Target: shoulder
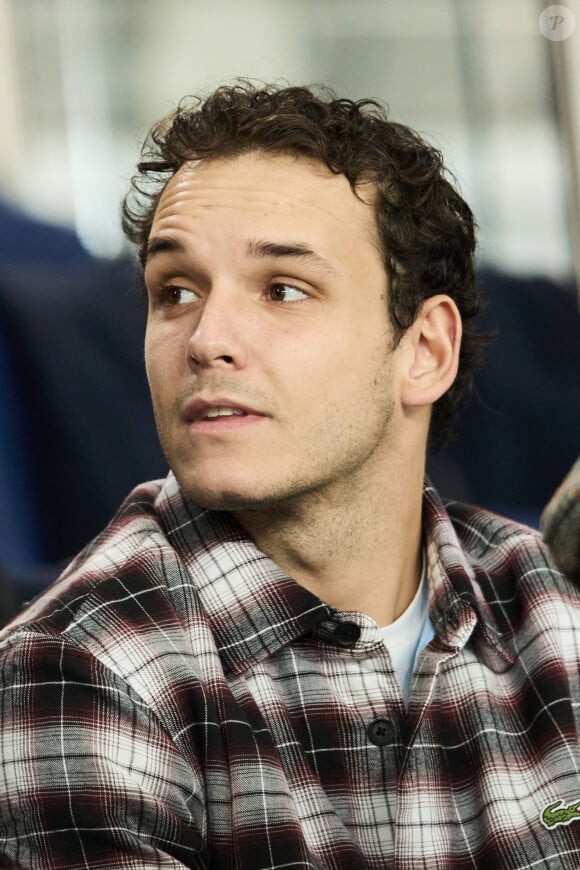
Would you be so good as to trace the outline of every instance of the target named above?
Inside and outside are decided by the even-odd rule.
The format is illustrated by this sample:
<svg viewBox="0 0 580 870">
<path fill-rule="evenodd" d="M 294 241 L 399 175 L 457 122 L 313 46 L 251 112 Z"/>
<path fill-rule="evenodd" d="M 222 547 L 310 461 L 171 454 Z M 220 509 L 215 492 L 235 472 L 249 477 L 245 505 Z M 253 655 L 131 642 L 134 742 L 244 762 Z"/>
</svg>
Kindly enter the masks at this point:
<svg viewBox="0 0 580 870">
<path fill-rule="evenodd" d="M 461 502 L 452 501 L 445 504 L 445 508 L 462 548 L 469 560 L 478 564 L 490 571 L 509 574 L 513 571 L 522 571 L 538 569 L 559 573 L 539 531 L 490 511 Z"/>
<path fill-rule="evenodd" d="M 549 552 L 537 530 L 482 508 L 458 501 L 442 500 L 436 490 L 427 481 L 424 493 L 424 528 L 427 538 L 434 542 L 445 566 L 476 566 L 491 574 L 507 578 L 516 574 L 537 570 L 557 571 Z"/>
<path fill-rule="evenodd" d="M 86 652 L 119 674 L 135 668 L 137 654 L 150 659 L 177 642 L 184 633 L 182 610 L 187 607 L 190 614 L 196 608 L 196 595 L 183 562 L 170 541 L 158 514 L 156 501 L 162 488 L 160 481 L 139 485 L 128 497 L 105 530 L 75 558 L 61 576 L 0 633 L 0 653 L 25 642 L 40 655 L 50 639 L 65 641 L 66 650 L 71 645 Z M 184 595 L 191 599 L 184 603 Z"/>
<path fill-rule="evenodd" d="M 450 501 L 443 504 L 463 549 L 470 557 L 489 563 L 490 567 L 497 563 L 498 568 L 504 560 L 508 561 L 512 558 L 536 556 L 542 560 L 549 558 L 549 554 L 543 542 L 539 531 L 513 520 L 479 507 L 456 501 Z"/>
<path fill-rule="evenodd" d="M 16 630 L 25 626 L 34 630 L 44 630 L 48 633 L 57 634 L 67 630 L 71 621 L 88 597 L 96 593 L 114 577 L 129 575 L 136 570 L 145 574 L 144 568 L 150 560 L 150 551 L 155 542 L 158 546 L 162 541 L 163 535 L 155 516 L 154 500 L 158 487 L 157 481 L 137 486 L 124 501 L 106 528 L 74 558 L 60 576 L 27 606 L 0 634 L 0 639 L 7 637 Z"/>
<path fill-rule="evenodd" d="M 539 531 L 483 509 L 453 501 L 445 506 L 478 591 L 492 611 L 502 630 L 510 633 L 524 628 L 558 632 L 564 628 L 573 629 L 580 645 L 580 590 L 562 574 L 556 565 Z"/>
</svg>

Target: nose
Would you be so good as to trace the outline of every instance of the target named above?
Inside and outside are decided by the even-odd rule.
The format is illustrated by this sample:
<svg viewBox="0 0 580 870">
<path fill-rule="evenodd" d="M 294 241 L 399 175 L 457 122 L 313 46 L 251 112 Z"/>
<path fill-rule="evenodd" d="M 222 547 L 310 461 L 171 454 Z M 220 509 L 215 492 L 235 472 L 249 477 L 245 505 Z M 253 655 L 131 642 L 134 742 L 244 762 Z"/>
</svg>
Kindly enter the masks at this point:
<svg viewBox="0 0 580 870">
<path fill-rule="evenodd" d="M 234 293 L 212 287 L 206 299 L 200 316 L 196 323 L 188 343 L 188 362 L 191 368 L 197 371 L 201 368 L 224 368 L 235 369 L 242 368 L 246 363 L 247 355 L 245 343 L 243 339 L 244 327 L 244 317 L 235 299 Z"/>
</svg>

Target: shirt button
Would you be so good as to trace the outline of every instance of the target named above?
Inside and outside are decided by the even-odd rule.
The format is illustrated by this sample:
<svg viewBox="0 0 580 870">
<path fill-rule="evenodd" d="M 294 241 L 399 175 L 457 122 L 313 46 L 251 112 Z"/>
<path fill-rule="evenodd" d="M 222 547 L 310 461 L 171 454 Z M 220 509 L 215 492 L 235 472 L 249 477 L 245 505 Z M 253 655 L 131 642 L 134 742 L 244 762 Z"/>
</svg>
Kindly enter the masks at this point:
<svg viewBox="0 0 580 870">
<path fill-rule="evenodd" d="M 449 611 L 445 616 L 445 623 L 446 627 L 452 630 L 457 630 L 460 624 L 459 615 L 453 611 Z"/>
<path fill-rule="evenodd" d="M 191 849 L 194 853 L 198 853 L 202 851 L 204 847 L 204 842 L 202 837 L 197 831 L 192 831 L 189 835 L 189 844 Z"/>
<path fill-rule="evenodd" d="M 367 729 L 367 734 L 371 742 L 378 746 L 384 746 L 393 742 L 395 730 L 391 722 L 383 718 L 377 718 L 370 723 Z"/>
<path fill-rule="evenodd" d="M 333 639 L 340 647 L 351 647 L 359 640 L 361 632 L 360 628 L 356 623 L 348 622 L 339 622 L 336 626 L 333 633 Z"/>
</svg>

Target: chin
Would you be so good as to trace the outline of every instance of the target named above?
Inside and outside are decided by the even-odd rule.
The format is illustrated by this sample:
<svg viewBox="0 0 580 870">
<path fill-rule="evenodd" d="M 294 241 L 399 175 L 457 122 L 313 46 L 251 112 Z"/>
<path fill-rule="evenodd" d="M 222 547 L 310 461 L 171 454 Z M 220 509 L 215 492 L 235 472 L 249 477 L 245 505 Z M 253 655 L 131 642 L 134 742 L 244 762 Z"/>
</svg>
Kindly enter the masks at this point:
<svg viewBox="0 0 580 870">
<path fill-rule="evenodd" d="M 257 491 L 255 486 L 232 486 L 232 481 L 224 482 L 200 480 L 186 473 L 182 474 L 175 472 L 176 478 L 187 497 L 200 506 L 209 510 L 223 511 L 256 510 L 272 501 Z"/>
</svg>

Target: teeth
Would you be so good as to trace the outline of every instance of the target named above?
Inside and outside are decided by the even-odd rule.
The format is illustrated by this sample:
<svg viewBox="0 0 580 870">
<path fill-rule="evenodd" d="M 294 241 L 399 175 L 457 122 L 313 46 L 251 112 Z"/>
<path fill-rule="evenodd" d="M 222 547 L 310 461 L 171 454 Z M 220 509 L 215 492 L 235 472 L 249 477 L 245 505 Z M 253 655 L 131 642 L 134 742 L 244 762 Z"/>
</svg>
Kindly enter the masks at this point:
<svg viewBox="0 0 580 870">
<path fill-rule="evenodd" d="M 215 418 L 220 416 L 224 416 L 239 415 L 243 416 L 244 412 L 238 409 L 231 408 L 227 407 L 208 408 L 204 413 L 203 418 Z"/>
</svg>

